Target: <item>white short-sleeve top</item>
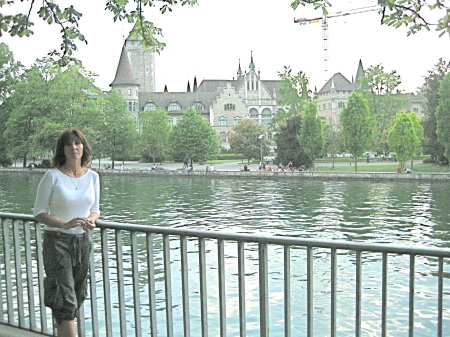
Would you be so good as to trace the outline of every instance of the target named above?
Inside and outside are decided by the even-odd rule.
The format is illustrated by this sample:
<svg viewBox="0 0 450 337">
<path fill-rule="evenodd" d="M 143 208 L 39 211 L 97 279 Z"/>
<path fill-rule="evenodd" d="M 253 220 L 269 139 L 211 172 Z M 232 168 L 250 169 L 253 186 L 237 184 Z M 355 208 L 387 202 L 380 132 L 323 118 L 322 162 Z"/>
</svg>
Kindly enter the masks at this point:
<svg viewBox="0 0 450 337">
<path fill-rule="evenodd" d="M 100 185 L 98 173 L 88 169 L 85 174 L 78 178 L 73 178 L 63 173 L 59 169 L 55 168 L 47 171 L 40 182 L 37 191 L 35 204 L 33 212 L 33 217 L 44 212 L 56 218 L 64 221 L 68 221 L 76 217 L 86 217 L 92 212 L 100 213 L 99 207 Z M 80 234 L 84 233 L 84 229 L 80 226 L 69 229 L 64 229 L 46 226 L 44 230 L 53 231 L 58 231 L 70 234 Z"/>
</svg>

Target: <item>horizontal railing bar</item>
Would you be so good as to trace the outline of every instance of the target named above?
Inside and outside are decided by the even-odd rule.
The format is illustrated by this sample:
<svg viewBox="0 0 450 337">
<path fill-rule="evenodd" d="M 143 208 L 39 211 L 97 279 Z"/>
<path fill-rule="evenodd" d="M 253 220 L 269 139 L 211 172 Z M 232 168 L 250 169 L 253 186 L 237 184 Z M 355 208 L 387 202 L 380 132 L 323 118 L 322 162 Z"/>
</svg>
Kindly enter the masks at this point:
<svg viewBox="0 0 450 337">
<path fill-rule="evenodd" d="M 230 240 L 239 242 L 243 241 L 247 242 L 310 247 L 357 251 L 380 252 L 386 252 L 394 254 L 405 254 L 426 255 L 436 257 L 450 257 L 450 249 L 434 247 L 416 247 L 387 244 L 363 243 L 348 242 L 331 240 L 323 240 L 303 238 L 301 239 L 282 236 L 284 237 L 262 235 L 221 232 L 216 232 L 184 228 L 163 227 L 132 224 L 125 224 L 101 221 L 96 222 L 98 228 L 108 228 L 116 230 L 135 231 L 146 233 L 155 233 L 160 234 L 225 240 Z M 12 218 L 30 221 L 35 221 L 31 215 L 4 213 L 0 213 L 0 218 Z"/>
</svg>

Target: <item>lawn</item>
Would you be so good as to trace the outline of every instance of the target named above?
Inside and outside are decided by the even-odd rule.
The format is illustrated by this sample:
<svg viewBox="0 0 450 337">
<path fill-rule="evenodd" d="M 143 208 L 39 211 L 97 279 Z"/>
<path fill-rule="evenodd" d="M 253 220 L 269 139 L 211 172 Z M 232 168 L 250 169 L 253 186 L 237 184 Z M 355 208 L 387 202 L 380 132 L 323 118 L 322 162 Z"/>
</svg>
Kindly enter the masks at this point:
<svg viewBox="0 0 450 337">
<path fill-rule="evenodd" d="M 413 173 L 450 173 L 450 166 L 438 166 L 434 164 L 430 164 L 414 163 L 412 169 Z M 380 165 L 374 164 L 368 165 L 365 163 L 358 163 L 357 170 L 358 168 L 358 172 L 396 172 L 397 163 L 388 164 Z M 319 171 L 350 172 L 354 172 L 355 170 L 354 163 L 346 165 L 337 165 L 333 168 L 331 163 L 324 163 L 322 162 L 318 168 Z M 407 168 L 410 168 L 410 163 L 408 162 Z"/>
</svg>

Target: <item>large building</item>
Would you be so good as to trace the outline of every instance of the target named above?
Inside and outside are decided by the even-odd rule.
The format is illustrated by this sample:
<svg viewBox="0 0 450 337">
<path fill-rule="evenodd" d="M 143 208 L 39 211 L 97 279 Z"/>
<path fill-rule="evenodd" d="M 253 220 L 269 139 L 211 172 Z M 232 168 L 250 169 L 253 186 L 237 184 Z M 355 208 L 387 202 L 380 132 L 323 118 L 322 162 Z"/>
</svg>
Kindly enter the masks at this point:
<svg viewBox="0 0 450 337">
<path fill-rule="evenodd" d="M 252 53 L 250 59 L 248 71 L 243 72 L 239 61 L 236 74 L 232 79 L 214 80 L 205 79 L 198 85 L 195 77 L 192 89 L 188 82 L 186 92 L 169 92 L 166 87 L 163 92 L 155 92 L 155 69 L 154 54 L 148 51 L 143 51 L 139 46 L 139 39 L 134 39 L 129 37 L 124 44 L 115 77 L 110 86 L 123 95 L 131 115 L 135 118 L 138 124 L 139 111 L 152 111 L 158 108 L 162 108 L 168 113 L 171 124 L 176 124 L 188 107 L 193 107 L 216 129 L 224 147 L 228 147 L 227 136 L 229 131 L 243 118 L 248 118 L 267 127 L 276 113 L 286 108 L 279 104 L 281 80 L 262 80 L 255 66 Z M 365 75 L 361 60 L 354 78 L 350 81 L 340 73 L 336 73 L 317 93 L 318 114 L 328 123 L 335 126 L 339 124 L 339 114 L 353 91 L 357 90 L 356 81 Z M 403 96 L 408 102 L 404 109 L 408 111 L 415 111 L 420 120 L 426 112 L 421 102 L 412 92 Z"/>
</svg>

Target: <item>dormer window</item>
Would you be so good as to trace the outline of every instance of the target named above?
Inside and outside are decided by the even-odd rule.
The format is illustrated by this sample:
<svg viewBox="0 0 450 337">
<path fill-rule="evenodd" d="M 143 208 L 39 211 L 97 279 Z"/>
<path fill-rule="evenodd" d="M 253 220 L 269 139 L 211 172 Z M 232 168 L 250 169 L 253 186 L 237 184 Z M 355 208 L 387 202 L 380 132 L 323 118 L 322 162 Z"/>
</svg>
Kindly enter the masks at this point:
<svg viewBox="0 0 450 337">
<path fill-rule="evenodd" d="M 179 103 L 173 102 L 171 103 L 170 103 L 168 107 L 168 111 L 181 111 L 181 107 Z"/>
<path fill-rule="evenodd" d="M 203 104 L 199 102 L 195 102 L 193 105 L 193 107 L 197 112 L 202 111 L 206 110 L 205 109 L 204 105 Z"/>
<path fill-rule="evenodd" d="M 148 103 L 146 103 L 144 107 L 144 111 L 155 111 L 156 109 L 156 104 L 152 102 Z"/>
</svg>

